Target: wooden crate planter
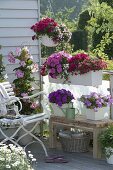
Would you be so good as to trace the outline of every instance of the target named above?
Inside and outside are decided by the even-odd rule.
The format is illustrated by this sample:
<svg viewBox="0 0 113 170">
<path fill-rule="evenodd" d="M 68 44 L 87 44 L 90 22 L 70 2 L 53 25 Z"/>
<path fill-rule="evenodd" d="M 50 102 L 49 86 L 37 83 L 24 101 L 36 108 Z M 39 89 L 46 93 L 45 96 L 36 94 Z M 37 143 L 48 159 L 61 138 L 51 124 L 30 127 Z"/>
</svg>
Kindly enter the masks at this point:
<svg viewBox="0 0 113 170">
<path fill-rule="evenodd" d="M 100 107 L 96 113 L 93 109 L 89 109 L 85 108 L 85 114 L 87 119 L 94 120 L 98 120 L 109 119 L 110 117 L 110 115 L 107 110 L 108 110 L 107 107 L 102 107 L 101 109 Z"/>
<path fill-rule="evenodd" d="M 87 73 L 80 75 L 78 75 L 74 76 L 76 75 L 71 75 L 70 74 L 69 79 L 70 80 L 66 81 L 63 79 L 58 79 L 60 78 L 54 79 L 49 76 L 49 81 L 50 83 L 65 84 L 77 85 L 92 86 L 97 86 L 102 84 L 102 70 L 98 70 L 100 71 L 91 71 Z"/>
</svg>

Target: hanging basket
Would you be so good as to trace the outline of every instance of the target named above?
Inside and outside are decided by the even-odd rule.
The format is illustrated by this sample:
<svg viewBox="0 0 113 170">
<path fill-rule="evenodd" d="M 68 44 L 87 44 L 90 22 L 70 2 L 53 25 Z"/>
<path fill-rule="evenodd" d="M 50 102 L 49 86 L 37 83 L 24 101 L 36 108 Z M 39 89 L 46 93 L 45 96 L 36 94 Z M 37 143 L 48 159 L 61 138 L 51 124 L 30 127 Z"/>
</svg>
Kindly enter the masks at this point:
<svg viewBox="0 0 113 170">
<path fill-rule="evenodd" d="M 80 75 L 70 75 L 68 80 L 66 81 L 63 79 L 59 79 L 61 78 L 54 79 L 49 76 L 49 82 L 51 83 L 64 84 L 77 85 L 92 86 L 97 86 L 102 84 L 102 70 L 98 70 L 100 71 L 91 71 L 87 73 Z"/>
<path fill-rule="evenodd" d="M 41 37 L 41 41 L 44 46 L 50 47 L 54 47 L 58 45 L 58 43 L 56 43 L 51 39 L 53 38 L 51 38 L 46 35 L 45 35 Z"/>
</svg>

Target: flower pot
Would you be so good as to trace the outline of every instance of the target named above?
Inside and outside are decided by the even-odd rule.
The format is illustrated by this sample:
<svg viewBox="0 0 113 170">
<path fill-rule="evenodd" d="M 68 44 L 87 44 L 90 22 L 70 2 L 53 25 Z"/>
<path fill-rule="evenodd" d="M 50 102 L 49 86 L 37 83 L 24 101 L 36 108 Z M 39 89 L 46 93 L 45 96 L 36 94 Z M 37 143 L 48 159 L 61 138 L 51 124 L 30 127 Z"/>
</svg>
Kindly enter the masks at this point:
<svg viewBox="0 0 113 170">
<path fill-rule="evenodd" d="M 109 154 L 111 155 L 108 157 L 106 157 L 107 163 L 109 164 L 113 164 L 113 148 L 109 147 L 110 148 L 106 148 L 106 152 Z"/>
<path fill-rule="evenodd" d="M 107 107 L 102 107 L 104 108 L 99 108 L 97 112 L 96 113 L 93 109 L 89 109 L 85 108 L 84 112 L 85 111 L 86 118 L 92 120 L 98 120 L 109 119 L 110 117 L 110 113 L 109 115 Z"/>
<path fill-rule="evenodd" d="M 53 112 L 54 115 L 57 116 L 65 117 L 66 115 L 66 108 L 72 107 L 72 103 L 67 104 L 63 104 L 62 107 L 60 107 L 54 103 L 51 103 L 51 105 Z"/>
<path fill-rule="evenodd" d="M 68 81 L 63 80 L 65 79 L 59 79 L 61 78 L 54 79 L 49 76 L 49 82 L 51 83 L 66 84 L 77 85 L 92 86 L 97 86 L 102 84 L 102 70 L 98 71 L 91 71 L 87 73 L 80 75 L 70 75 Z"/>
<path fill-rule="evenodd" d="M 46 35 L 45 35 L 41 37 L 41 41 L 44 46 L 50 47 L 54 47 L 58 45 L 58 43 L 56 43 L 51 39 L 53 38 L 51 38 Z"/>
</svg>

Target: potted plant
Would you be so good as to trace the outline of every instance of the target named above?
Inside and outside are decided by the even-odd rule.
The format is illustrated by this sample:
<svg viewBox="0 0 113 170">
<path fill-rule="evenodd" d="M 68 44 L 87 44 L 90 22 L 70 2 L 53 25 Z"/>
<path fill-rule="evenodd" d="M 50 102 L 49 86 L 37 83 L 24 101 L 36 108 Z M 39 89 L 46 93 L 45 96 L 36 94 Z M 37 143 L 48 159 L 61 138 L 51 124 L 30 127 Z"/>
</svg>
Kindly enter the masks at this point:
<svg viewBox="0 0 113 170">
<path fill-rule="evenodd" d="M 109 126 L 99 137 L 99 140 L 102 146 L 103 151 L 104 151 L 107 161 L 108 162 L 106 163 L 113 164 L 113 125 Z"/>
<path fill-rule="evenodd" d="M 30 160 L 33 164 L 34 160 L 36 163 L 36 159 L 34 158 L 33 157 L 32 153 L 31 155 L 29 152 L 28 156 L 30 159 L 28 160 L 27 156 L 25 152 L 21 147 L 17 147 L 12 144 L 7 145 L 3 144 L 0 144 L 0 170 L 7 170 L 5 169 L 18 170 L 16 169 L 21 170 L 35 170 L 31 167 L 30 162 Z M 32 154 L 32 160 L 30 157 L 31 157 Z"/>
<path fill-rule="evenodd" d="M 107 118 L 109 118 L 109 114 L 106 108 L 112 104 L 113 104 L 113 100 L 111 96 L 112 95 L 104 95 L 99 93 L 93 92 L 92 92 L 88 95 L 82 95 L 79 100 L 85 105 L 85 112 L 87 119 L 96 120 L 101 120 Z"/>
<path fill-rule="evenodd" d="M 67 110 L 65 109 L 71 108 L 75 109 L 73 108 L 72 102 L 72 101 L 74 98 L 73 94 L 68 90 L 62 89 L 58 89 L 58 90 L 51 92 L 48 97 L 49 101 L 51 104 L 51 106 L 55 115 L 60 116 L 67 116 L 66 113 L 67 115 Z M 72 115 L 73 115 L 73 111 L 72 111 Z M 74 114 L 75 117 L 75 113 Z M 74 111 L 75 112 L 75 110 Z"/>
<path fill-rule="evenodd" d="M 23 47 L 21 48 L 17 48 L 15 52 L 9 52 L 8 57 L 8 61 L 13 64 L 15 64 L 17 62 L 19 63 L 19 67 L 18 67 L 14 69 L 15 73 L 16 79 L 14 79 L 13 83 L 14 91 L 16 95 L 16 96 L 21 98 L 23 97 L 32 95 L 33 93 L 34 88 L 32 87 L 32 83 L 35 79 L 34 78 L 33 73 L 38 71 L 38 66 L 37 64 L 33 62 L 33 56 L 31 56 L 31 55 L 28 48 L 27 47 Z M 33 99 L 25 100 L 21 100 L 23 106 L 22 109 L 21 114 L 25 115 L 33 113 L 31 114 L 34 114 L 38 112 L 36 111 L 40 112 L 40 108 L 39 104 L 35 102 L 35 99 L 31 98 Z"/>
<path fill-rule="evenodd" d="M 58 45 L 61 42 L 67 42 L 69 41 L 71 37 L 71 33 L 64 24 L 58 24 L 54 19 L 50 18 L 46 17 L 48 18 L 44 18 L 38 22 L 34 24 L 31 28 L 36 34 L 32 37 L 33 41 L 34 39 L 38 39 L 41 38 L 42 44 L 49 47 Z"/>
<path fill-rule="evenodd" d="M 102 69 L 104 69 L 108 66 L 107 65 L 102 59 L 94 58 L 93 58 L 88 55 L 84 53 L 79 53 L 74 56 L 72 56 L 69 54 L 63 51 L 60 51 L 60 52 L 52 54 L 45 62 L 42 67 L 41 72 L 42 76 L 49 75 L 49 81 L 53 83 L 70 83 L 73 85 L 78 85 L 97 86 L 101 84 L 102 84 Z"/>
<path fill-rule="evenodd" d="M 34 89 L 32 86 L 33 81 L 35 80 L 33 74 L 33 73 L 38 71 L 38 66 L 37 64 L 33 62 L 33 56 L 31 56 L 31 55 L 28 48 L 27 47 L 23 47 L 21 48 L 17 48 L 15 52 L 9 52 L 8 56 L 8 60 L 9 62 L 15 64 L 17 61 L 19 64 L 19 66 L 18 67 L 14 69 L 16 78 L 13 82 L 14 91 L 16 96 L 20 98 L 22 103 L 22 109 L 20 113 L 20 114 L 25 115 L 40 113 L 41 113 L 41 107 L 39 103 L 38 104 L 35 98 L 26 99 L 26 100 L 21 99 L 26 96 L 31 96 L 33 93 Z M 20 140 L 20 143 L 24 145 L 30 141 L 32 141 L 32 137 L 29 135 L 26 136 Z M 22 130 L 20 131 L 19 132 L 19 136 L 23 135 L 23 133 L 26 133 Z M 26 127 L 26 128 L 30 130 L 33 126 L 33 124 L 30 125 L 32 126 Z"/>
</svg>

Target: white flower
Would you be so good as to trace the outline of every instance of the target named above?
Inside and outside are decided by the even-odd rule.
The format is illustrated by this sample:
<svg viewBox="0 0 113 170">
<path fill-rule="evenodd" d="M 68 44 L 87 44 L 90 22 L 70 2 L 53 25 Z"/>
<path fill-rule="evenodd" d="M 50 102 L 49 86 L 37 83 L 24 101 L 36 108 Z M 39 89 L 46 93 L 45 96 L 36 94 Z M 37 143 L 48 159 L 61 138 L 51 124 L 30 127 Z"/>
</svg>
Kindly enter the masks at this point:
<svg viewBox="0 0 113 170">
<path fill-rule="evenodd" d="M 6 166 L 7 169 L 10 169 L 11 167 L 8 163 Z"/>
</svg>

